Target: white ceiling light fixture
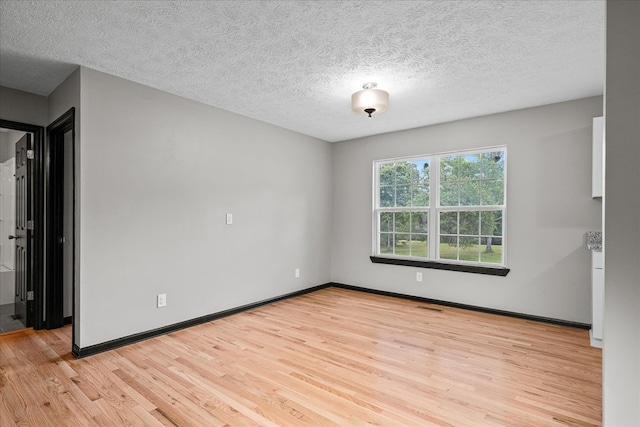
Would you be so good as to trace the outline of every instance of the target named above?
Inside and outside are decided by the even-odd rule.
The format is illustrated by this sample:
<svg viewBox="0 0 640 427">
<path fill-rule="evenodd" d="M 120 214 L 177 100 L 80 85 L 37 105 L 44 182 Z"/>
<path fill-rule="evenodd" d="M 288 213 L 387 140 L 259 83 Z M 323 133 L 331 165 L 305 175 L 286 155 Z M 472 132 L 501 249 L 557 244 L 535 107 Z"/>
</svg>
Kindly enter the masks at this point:
<svg viewBox="0 0 640 427">
<path fill-rule="evenodd" d="M 352 107 L 353 111 L 362 114 L 367 114 L 370 119 L 374 113 L 379 114 L 384 112 L 388 109 L 389 101 L 389 93 L 380 89 L 376 89 L 378 83 L 372 82 L 363 83 L 363 90 L 356 92 L 352 94 Z"/>
</svg>

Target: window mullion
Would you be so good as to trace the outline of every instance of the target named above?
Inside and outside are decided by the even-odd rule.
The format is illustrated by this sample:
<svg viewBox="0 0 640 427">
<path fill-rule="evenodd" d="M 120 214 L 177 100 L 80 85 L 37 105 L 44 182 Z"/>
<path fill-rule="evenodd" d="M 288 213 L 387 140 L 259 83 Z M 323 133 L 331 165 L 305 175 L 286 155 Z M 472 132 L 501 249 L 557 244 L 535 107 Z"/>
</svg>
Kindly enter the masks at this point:
<svg viewBox="0 0 640 427">
<path fill-rule="evenodd" d="M 440 174 L 439 157 L 435 156 L 431 158 L 431 166 L 429 186 L 430 188 L 430 199 L 429 222 L 429 237 L 428 235 L 429 245 L 428 258 L 434 260 L 438 258 L 439 254 L 438 229 L 438 224 L 439 220 L 438 215 L 438 207 L 440 203 L 440 193 L 439 188 Z"/>
</svg>

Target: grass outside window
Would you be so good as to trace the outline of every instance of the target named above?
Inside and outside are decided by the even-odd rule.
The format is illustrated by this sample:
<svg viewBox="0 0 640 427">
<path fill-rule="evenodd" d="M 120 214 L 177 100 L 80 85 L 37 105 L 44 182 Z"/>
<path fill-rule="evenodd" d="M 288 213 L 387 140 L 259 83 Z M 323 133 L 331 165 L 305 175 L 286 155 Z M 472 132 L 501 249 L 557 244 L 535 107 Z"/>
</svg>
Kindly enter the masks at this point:
<svg viewBox="0 0 640 427">
<path fill-rule="evenodd" d="M 472 262 L 477 262 L 479 256 L 482 263 L 500 264 L 502 261 L 502 245 L 492 245 L 492 252 L 486 252 L 486 246 L 482 245 L 472 245 L 461 248 L 458 255 L 458 247 L 447 243 L 441 243 L 439 247 L 440 253 L 440 258 L 444 260 L 456 260 Z M 414 257 L 427 259 L 428 251 L 428 244 L 424 241 L 408 240 L 398 240 L 394 246 L 381 245 L 380 250 L 380 255 L 393 255 L 401 257 Z"/>
</svg>

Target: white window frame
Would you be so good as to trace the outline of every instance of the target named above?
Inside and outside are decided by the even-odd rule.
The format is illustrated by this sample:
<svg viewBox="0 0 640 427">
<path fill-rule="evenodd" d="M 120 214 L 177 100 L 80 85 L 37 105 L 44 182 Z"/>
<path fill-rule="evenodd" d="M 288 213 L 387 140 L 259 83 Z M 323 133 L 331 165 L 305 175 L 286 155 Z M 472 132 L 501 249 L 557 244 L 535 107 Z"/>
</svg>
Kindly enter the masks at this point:
<svg viewBox="0 0 640 427">
<path fill-rule="evenodd" d="M 485 147 L 412 156 L 382 159 L 373 162 L 373 199 L 372 220 L 373 226 L 372 251 L 373 257 L 443 264 L 464 265 L 493 268 L 505 268 L 507 264 L 507 219 L 508 155 L 506 146 Z M 440 206 L 440 158 L 455 156 L 474 155 L 497 151 L 504 152 L 504 197 L 502 205 L 458 206 Z M 478 211 L 491 211 L 500 209 L 503 213 L 502 222 L 502 263 L 493 263 L 445 259 L 440 259 L 440 213 L 445 212 Z M 379 170 L 380 166 L 388 163 L 411 162 L 429 159 L 430 174 L 429 179 L 429 208 L 399 207 L 379 208 L 380 186 L 380 180 Z M 380 231 L 379 216 L 381 212 L 401 212 L 405 211 L 428 211 L 428 257 L 402 256 L 380 252 Z M 482 239 L 482 234 L 477 235 Z"/>
</svg>

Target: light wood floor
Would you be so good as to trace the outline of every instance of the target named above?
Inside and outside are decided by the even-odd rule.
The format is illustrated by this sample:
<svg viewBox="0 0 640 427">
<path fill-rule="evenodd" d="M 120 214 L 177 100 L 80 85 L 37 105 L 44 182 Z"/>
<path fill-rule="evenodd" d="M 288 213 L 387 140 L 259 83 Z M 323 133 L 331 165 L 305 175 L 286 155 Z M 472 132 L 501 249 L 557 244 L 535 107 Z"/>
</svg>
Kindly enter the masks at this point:
<svg viewBox="0 0 640 427">
<path fill-rule="evenodd" d="M 328 288 L 80 360 L 71 357 L 70 327 L 49 331 L 28 331 L 0 336 L 0 424 L 40 426 L 146 425 L 209 426 L 354 426 L 371 425 L 394 426 L 504 426 L 601 425 L 601 351 L 590 346 L 587 331 L 515 319 L 334 288 Z"/>
</svg>

